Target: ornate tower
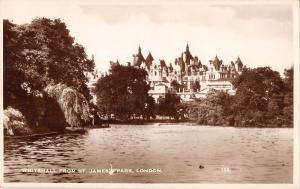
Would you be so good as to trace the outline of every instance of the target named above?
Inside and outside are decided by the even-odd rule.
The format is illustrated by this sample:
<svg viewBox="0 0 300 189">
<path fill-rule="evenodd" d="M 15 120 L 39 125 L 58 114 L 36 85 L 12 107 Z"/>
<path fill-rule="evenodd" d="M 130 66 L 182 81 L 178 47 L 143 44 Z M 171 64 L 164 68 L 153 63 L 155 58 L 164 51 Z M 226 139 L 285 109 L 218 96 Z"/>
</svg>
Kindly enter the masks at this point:
<svg viewBox="0 0 300 189">
<path fill-rule="evenodd" d="M 142 63 L 142 62 L 146 61 L 145 60 L 141 52 L 141 48 L 139 44 L 138 53 L 133 55 L 133 62 L 134 66 L 138 66 L 139 67 Z"/>
<path fill-rule="evenodd" d="M 238 56 L 237 60 L 235 62 L 237 71 L 240 72 L 242 72 L 243 66 L 243 64 L 239 56 Z"/>
</svg>

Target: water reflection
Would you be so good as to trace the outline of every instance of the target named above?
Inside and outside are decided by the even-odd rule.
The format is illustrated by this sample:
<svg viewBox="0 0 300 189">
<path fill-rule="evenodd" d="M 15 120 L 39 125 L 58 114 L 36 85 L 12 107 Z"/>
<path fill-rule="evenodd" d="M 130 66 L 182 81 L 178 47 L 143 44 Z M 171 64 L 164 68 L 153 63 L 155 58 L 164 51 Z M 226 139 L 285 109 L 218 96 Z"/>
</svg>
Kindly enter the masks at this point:
<svg viewBox="0 0 300 189">
<path fill-rule="evenodd" d="M 293 151 L 293 129 L 226 128 L 222 127 L 189 126 L 175 125 L 161 125 L 114 125 L 110 128 L 104 129 L 93 129 L 83 135 L 72 135 L 64 134 L 53 136 L 30 139 L 23 139 L 5 140 L 4 145 L 4 160 L 5 182 L 107 182 L 168 183 L 178 182 L 213 183 L 292 183 Z M 120 173 L 111 175 L 107 174 L 51 173 L 22 173 L 21 169 L 25 168 L 70 169 L 109 169 L 111 164 L 115 168 L 131 169 L 135 172 L 128 174 Z M 163 173 L 138 173 L 134 170 L 143 169 L 160 169 Z M 199 170 L 199 164 L 205 167 Z"/>
</svg>

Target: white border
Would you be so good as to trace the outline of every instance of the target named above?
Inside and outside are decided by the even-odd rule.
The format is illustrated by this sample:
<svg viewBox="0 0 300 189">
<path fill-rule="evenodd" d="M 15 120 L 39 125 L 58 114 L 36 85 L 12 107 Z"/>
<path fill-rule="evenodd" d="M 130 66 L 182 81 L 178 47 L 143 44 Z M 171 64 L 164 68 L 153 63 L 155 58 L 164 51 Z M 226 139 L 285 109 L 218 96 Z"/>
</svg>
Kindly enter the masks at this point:
<svg viewBox="0 0 300 189">
<path fill-rule="evenodd" d="M 232 4 L 285 4 L 293 6 L 293 36 L 294 58 L 294 146 L 293 179 L 293 184 L 138 184 L 112 183 L 114 184 L 106 183 L 3 183 L 3 173 L 4 169 L 3 164 L 3 126 L 2 122 L 3 108 L 3 55 L 3 24 L 1 24 L 0 29 L 1 37 L 0 41 L 1 49 L 0 56 L 1 60 L 0 69 L 0 93 L 1 91 L 0 100 L 0 122 L 2 125 L 0 133 L 0 150 L 1 155 L 0 166 L 0 187 L 9 188 L 76 188 L 133 188 L 131 189 L 140 188 L 162 188 L 166 189 L 171 188 L 189 188 L 194 189 L 202 188 L 213 189 L 217 188 L 232 189 L 258 188 L 279 189 L 288 188 L 295 189 L 299 189 L 299 115 L 299 109 L 300 105 L 299 98 L 299 73 L 300 69 L 299 62 L 299 19 L 300 16 L 299 11 L 299 0 L 262 0 L 260 1 L 256 0 L 252 1 L 244 0 L 215 0 L 211 1 L 205 0 L 200 1 L 194 0 L 190 0 L 186 1 L 182 0 L 165 0 L 161 1 L 157 0 L 126 0 L 122 1 L 118 0 L 110 0 L 112 1 L 100 0 L 97 1 L 93 0 L 72 0 L 72 2 L 82 4 L 155 4 L 160 3 L 164 4 L 173 3 L 184 4 L 188 3 L 203 4 L 218 4 L 216 3 Z M 3 8 L 0 3 L 1 9 Z M 3 0 L 0 0 L 1 4 Z"/>
</svg>

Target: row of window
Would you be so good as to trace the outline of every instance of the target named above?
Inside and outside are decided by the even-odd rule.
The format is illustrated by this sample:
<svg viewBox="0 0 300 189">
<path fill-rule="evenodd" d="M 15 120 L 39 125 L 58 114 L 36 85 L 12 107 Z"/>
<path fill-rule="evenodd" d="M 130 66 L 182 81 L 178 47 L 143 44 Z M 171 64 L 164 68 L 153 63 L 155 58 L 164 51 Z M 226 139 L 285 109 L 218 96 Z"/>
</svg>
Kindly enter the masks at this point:
<svg viewBox="0 0 300 189">
<path fill-rule="evenodd" d="M 209 74 L 209 79 L 215 79 L 215 75 L 213 74 Z"/>
</svg>

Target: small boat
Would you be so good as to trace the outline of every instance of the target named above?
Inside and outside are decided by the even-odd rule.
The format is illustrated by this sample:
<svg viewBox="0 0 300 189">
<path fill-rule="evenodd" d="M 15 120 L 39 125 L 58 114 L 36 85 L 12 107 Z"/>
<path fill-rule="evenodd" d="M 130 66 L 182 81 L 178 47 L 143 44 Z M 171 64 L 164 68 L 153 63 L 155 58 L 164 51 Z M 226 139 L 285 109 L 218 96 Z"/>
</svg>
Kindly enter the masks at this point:
<svg viewBox="0 0 300 189">
<path fill-rule="evenodd" d="M 65 127 L 64 133 L 76 133 L 74 134 L 81 133 L 85 133 L 86 131 L 86 129 L 82 127 Z"/>
<path fill-rule="evenodd" d="M 106 124 L 102 124 L 92 125 L 90 127 L 91 129 L 102 128 L 110 128 L 110 126 L 107 122 Z"/>
</svg>

